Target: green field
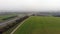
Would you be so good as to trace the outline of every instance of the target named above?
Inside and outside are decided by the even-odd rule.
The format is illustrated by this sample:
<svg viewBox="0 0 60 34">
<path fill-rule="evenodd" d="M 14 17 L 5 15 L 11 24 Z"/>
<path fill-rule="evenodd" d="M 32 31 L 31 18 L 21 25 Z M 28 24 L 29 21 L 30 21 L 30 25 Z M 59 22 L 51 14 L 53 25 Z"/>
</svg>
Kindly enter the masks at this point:
<svg viewBox="0 0 60 34">
<path fill-rule="evenodd" d="M 16 15 L 1 15 L 0 18 L 0 22 L 1 22 L 5 21 L 3 19 L 14 16 Z"/>
<path fill-rule="evenodd" d="M 35 16 L 31 16 L 28 20 L 24 22 L 25 23 L 21 25 L 14 33 L 15 34 L 60 34 L 60 17 L 47 17 Z"/>
</svg>

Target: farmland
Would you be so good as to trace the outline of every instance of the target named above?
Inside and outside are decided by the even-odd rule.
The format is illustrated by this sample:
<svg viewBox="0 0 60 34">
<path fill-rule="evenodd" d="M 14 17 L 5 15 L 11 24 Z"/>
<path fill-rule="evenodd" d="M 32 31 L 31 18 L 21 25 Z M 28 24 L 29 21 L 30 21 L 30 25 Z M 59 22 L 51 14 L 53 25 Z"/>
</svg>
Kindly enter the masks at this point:
<svg viewBox="0 0 60 34">
<path fill-rule="evenodd" d="M 12 34 L 60 34 L 60 17 L 49 17 L 37 16 L 32 16 L 28 19 L 26 20 L 28 21 L 24 21 L 24 23 Z"/>
<path fill-rule="evenodd" d="M 6 21 L 4 19 L 8 20 L 7 19 L 7 18 L 15 16 L 16 15 L 1 15 L 0 18 L 0 22 Z"/>
</svg>

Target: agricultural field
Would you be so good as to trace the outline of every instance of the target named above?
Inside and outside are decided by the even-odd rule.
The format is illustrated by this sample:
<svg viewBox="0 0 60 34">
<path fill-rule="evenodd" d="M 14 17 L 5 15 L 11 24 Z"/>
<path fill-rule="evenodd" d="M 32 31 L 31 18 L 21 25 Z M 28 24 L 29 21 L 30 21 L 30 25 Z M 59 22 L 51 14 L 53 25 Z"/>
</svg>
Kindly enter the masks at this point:
<svg viewBox="0 0 60 34">
<path fill-rule="evenodd" d="M 24 23 L 12 34 L 60 34 L 60 17 L 46 17 L 36 16 L 32 16 L 28 18 L 26 22 L 25 20 Z"/>
<path fill-rule="evenodd" d="M 14 16 L 16 15 L 1 15 L 0 18 L 0 22 L 6 21 L 4 19 Z"/>
</svg>

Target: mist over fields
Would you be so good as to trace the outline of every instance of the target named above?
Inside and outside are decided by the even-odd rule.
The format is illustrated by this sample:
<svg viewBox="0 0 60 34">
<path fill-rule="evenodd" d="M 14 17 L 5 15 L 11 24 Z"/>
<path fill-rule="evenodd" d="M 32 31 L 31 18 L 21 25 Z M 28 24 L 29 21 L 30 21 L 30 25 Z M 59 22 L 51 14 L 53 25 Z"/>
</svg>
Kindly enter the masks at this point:
<svg viewBox="0 0 60 34">
<path fill-rule="evenodd" d="M 0 34 L 59 34 L 60 32 L 60 0 L 0 0 Z"/>
<path fill-rule="evenodd" d="M 0 0 L 0 8 L 1 12 L 2 10 L 9 10 L 6 12 L 12 12 L 17 11 L 22 12 L 20 11 L 27 12 L 34 12 L 32 11 L 36 12 L 40 12 L 40 11 L 44 12 L 42 11 L 47 12 L 45 11 L 50 12 L 55 12 L 59 11 L 60 13 L 60 0 Z M 6 11 L 4 11 L 4 12 L 5 12 Z"/>
</svg>

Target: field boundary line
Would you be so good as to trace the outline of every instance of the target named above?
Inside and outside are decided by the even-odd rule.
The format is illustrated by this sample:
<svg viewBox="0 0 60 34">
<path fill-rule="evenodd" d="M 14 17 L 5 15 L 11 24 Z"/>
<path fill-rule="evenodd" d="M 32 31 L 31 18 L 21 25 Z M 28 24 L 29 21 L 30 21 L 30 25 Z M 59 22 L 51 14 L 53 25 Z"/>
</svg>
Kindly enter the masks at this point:
<svg viewBox="0 0 60 34">
<path fill-rule="evenodd" d="M 26 19 L 19 24 L 10 34 L 13 34 L 22 24 L 30 18 L 30 17 Z"/>
</svg>

